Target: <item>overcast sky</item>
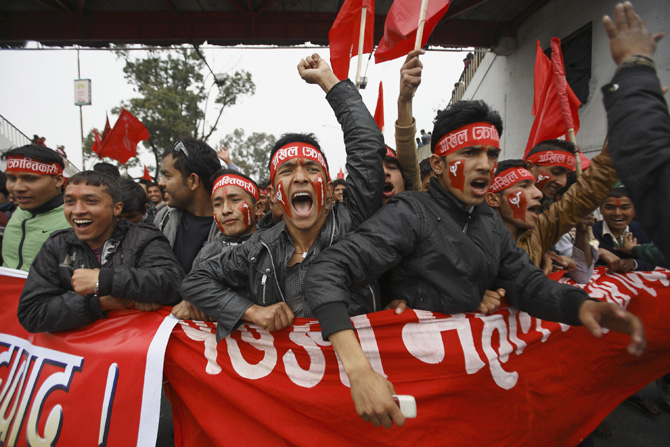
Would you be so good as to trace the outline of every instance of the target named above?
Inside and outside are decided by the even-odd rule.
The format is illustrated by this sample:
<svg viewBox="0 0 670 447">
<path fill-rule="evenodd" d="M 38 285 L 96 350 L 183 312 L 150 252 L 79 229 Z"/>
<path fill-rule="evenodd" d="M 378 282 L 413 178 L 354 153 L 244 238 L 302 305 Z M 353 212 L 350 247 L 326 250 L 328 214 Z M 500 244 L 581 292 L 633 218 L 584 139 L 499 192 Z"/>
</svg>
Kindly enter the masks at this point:
<svg viewBox="0 0 670 447">
<path fill-rule="evenodd" d="M 320 87 L 306 84 L 299 76 L 296 67 L 301 58 L 316 51 L 329 61 L 328 49 L 259 49 L 204 46 L 204 55 L 215 73 L 223 73 L 241 69 L 251 71 L 256 87 L 256 94 L 225 110 L 217 130 L 207 142 L 212 146 L 235 128 L 243 128 L 246 133 L 265 132 L 278 136 L 285 132 L 314 132 L 327 154 L 333 177 L 344 165 L 345 157 L 341 131 Z M 48 147 L 64 145 L 71 161 L 81 169 L 80 108 L 74 105 L 74 81 L 77 77 L 77 51 L 73 49 L 44 49 L 10 50 L 2 49 L 0 55 L 0 114 L 29 137 L 35 134 L 46 137 Z M 82 49 L 79 53 L 82 78 L 92 79 L 92 106 L 83 106 L 83 127 L 85 136 L 94 127 L 103 129 L 105 121 L 105 113 L 109 113 L 112 126 L 117 118 L 109 112 L 123 100 L 137 95 L 126 81 L 123 72 L 124 61 L 109 51 Z M 429 51 L 422 59 L 424 64 L 423 81 L 415 96 L 414 109 L 418 129 L 431 130 L 434 113 L 447 105 L 454 85 L 463 69 L 464 52 Z M 362 72 L 367 72 L 368 87 L 360 92 L 372 114 L 376 105 L 379 81 L 384 84 L 385 136 L 386 143 L 394 147 L 393 124 L 397 116 L 396 105 L 400 68 L 405 58 L 376 65 L 365 54 Z M 212 91 L 206 116 L 208 123 L 215 121 L 217 112 L 214 108 L 214 91 Z M 350 67 L 350 78 L 355 77 L 356 61 L 354 57 Z M 152 155 L 141 159 L 151 168 L 154 164 Z M 130 175 L 141 176 L 141 168 L 130 169 Z M 206 84 L 208 88 L 214 81 L 207 71 Z M 141 56 L 143 52 L 133 51 L 132 56 Z M 33 42 L 29 47 L 38 48 Z M 231 152 L 234 160 L 235 147 Z"/>
</svg>

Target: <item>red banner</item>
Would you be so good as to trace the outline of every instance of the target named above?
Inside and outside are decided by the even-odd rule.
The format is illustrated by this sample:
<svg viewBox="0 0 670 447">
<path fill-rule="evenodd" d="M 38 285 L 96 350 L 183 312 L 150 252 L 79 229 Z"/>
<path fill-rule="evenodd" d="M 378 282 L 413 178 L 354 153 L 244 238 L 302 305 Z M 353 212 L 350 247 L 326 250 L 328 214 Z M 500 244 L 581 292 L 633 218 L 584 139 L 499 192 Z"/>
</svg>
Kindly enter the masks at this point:
<svg viewBox="0 0 670 447">
<path fill-rule="evenodd" d="M 315 320 L 299 319 L 288 329 L 271 333 L 246 323 L 217 346 L 212 323 L 180 322 L 169 343 L 164 370 L 175 415 L 175 446 L 232 445 L 325 445 L 329 446 L 446 445 L 574 445 L 591 432 L 623 399 L 670 370 L 670 338 L 665 321 L 670 308 L 668 271 L 647 273 L 635 272 L 625 275 L 605 275 L 598 271 L 587 289 L 592 296 L 624 305 L 643 319 L 650 344 L 641 359 L 627 354 L 628 337 L 612 332 L 597 340 L 584 329 L 538 320 L 509 307 L 491 315 L 463 314 L 450 316 L 423 311 L 407 311 L 399 317 L 388 310 L 353 318 L 362 344 L 374 368 L 393 383 L 398 394 L 410 394 L 416 397 L 418 415 L 403 427 L 386 430 L 364 422 L 356 415 L 345 376 L 329 343 L 324 343 Z"/>
<path fill-rule="evenodd" d="M 0 446 L 132 446 L 153 446 L 156 442 L 161 392 L 163 358 L 168 338 L 176 320 L 165 310 L 158 312 L 141 312 L 135 311 L 111 312 L 108 318 L 76 331 L 54 333 L 30 334 L 21 327 L 16 318 L 19 297 L 25 281 L 25 272 L 0 268 Z"/>
</svg>

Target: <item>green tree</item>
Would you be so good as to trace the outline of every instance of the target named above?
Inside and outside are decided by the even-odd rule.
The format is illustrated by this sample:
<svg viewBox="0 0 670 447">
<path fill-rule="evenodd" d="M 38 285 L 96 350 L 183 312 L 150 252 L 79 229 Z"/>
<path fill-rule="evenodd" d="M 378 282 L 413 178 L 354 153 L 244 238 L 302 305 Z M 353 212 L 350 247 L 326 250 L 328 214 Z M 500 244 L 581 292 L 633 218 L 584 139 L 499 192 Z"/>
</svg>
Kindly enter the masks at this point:
<svg viewBox="0 0 670 447">
<path fill-rule="evenodd" d="M 260 183 L 269 179 L 269 172 L 268 167 L 270 152 L 277 139 L 274 135 L 260 132 L 255 132 L 247 137 L 243 129 L 237 128 L 232 133 L 225 136 L 219 143 L 228 148 L 230 151 L 232 161 L 247 175 Z"/>
<path fill-rule="evenodd" d="M 118 52 L 127 61 L 124 70 L 125 76 L 139 96 L 122 102 L 112 113 L 118 114 L 123 107 L 138 118 L 149 130 L 151 137 L 143 144 L 154 154 L 157 176 L 162 153 L 173 144 L 179 136 L 189 136 L 206 140 L 211 136 L 218 122 L 206 129 L 202 122 L 204 118 L 203 105 L 207 97 L 203 74 L 204 64 L 195 51 L 183 47 L 167 52 L 150 51 L 145 58 L 131 59 L 130 52 Z M 241 96 L 255 94 L 255 86 L 250 73 L 242 70 L 227 75 L 224 81 L 217 82 L 218 92 L 215 102 L 221 106 L 219 117 L 225 107 L 233 106 Z"/>
</svg>

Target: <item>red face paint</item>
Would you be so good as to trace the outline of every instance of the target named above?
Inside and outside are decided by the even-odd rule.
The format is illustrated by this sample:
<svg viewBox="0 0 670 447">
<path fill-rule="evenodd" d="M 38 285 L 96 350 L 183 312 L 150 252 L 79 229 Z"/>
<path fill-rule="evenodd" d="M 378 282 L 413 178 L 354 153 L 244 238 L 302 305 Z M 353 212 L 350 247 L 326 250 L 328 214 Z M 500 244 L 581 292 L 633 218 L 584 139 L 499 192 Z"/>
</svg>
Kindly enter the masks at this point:
<svg viewBox="0 0 670 447">
<path fill-rule="evenodd" d="M 615 199 L 615 206 L 616 208 L 620 208 L 621 207 L 621 203 L 619 199 Z"/>
<path fill-rule="evenodd" d="M 223 234 L 225 234 L 225 230 L 223 226 L 219 221 L 217 217 L 216 213 L 214 213 L 214 220 L 218 228 L 221 232 Z"/>
<path fill-rule="evenodd" d="M 316 199 L 317 213 L 320 213 L 325 205 L 326 192 L 325 187 L 325 183 L 323 178 L 320 173 L 311 182 L 313 186 L 315 191 Z"/>
<path fill-rule="evenodd" d="M 243 201 L 238 207 L 237 210 L 241 212 L 243 216 L 243 221 L 245 228 L 246 229 L 250 228 L 252 224 L 252 217 L 251 208 L 248 203 Z"/>
<path fill-rule="evenodd" d="M 540 172 L 537 179 L 536 186 L 541 192 L 544 188 L 552 178 L 551 176 L 543 171 L 540 171 Z"/>
<path fill-rule="evenodd" d="M 493 180 L 495 176 L 498 166 L 498 164 L 499 163 L 495 162 L 490 172 L 489 171 L 489 176 L 491 180 Z"/>
<path fill-rule="evenodd" d="M 527 201 L 526 196 L 523 190 L 518 190 L 516 191 L 510 191 L 506 198 L 513 212 L 513 218 L 522 220 L 522 221 L 526 222 Z"/>
<path fill-rule="evenodd" d="M 283 181 L 280 181 L 278 185 L 277 184 L 276 198 L 280 205 L 285 215 L 292 218 L 291 207 L 288 197 L 286 193 L 283 185 Z"/>
<path fill-rule="evenodd" d="M 453 188 L 462 191 L 464 190 L 464 185 L 465 181 L 464 170 L 465 160 L 461 159 L 450 161 L 448 166 L 451 185 Z"/>
</svg>

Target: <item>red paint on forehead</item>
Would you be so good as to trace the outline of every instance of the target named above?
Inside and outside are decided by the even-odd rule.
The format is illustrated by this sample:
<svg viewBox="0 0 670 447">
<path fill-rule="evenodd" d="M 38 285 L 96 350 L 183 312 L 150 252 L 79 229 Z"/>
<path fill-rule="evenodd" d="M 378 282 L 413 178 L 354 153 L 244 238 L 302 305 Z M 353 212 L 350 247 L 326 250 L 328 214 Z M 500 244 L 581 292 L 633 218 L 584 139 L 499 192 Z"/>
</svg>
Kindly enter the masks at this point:
<svg viewBox="0 0 670 447">
<path fill-rule="evenodd" d="M 615 201 L 615 205 L 617 208 L 621 206 L 621 202 L 619 198 L 616 198 Z"/>
</svg>

